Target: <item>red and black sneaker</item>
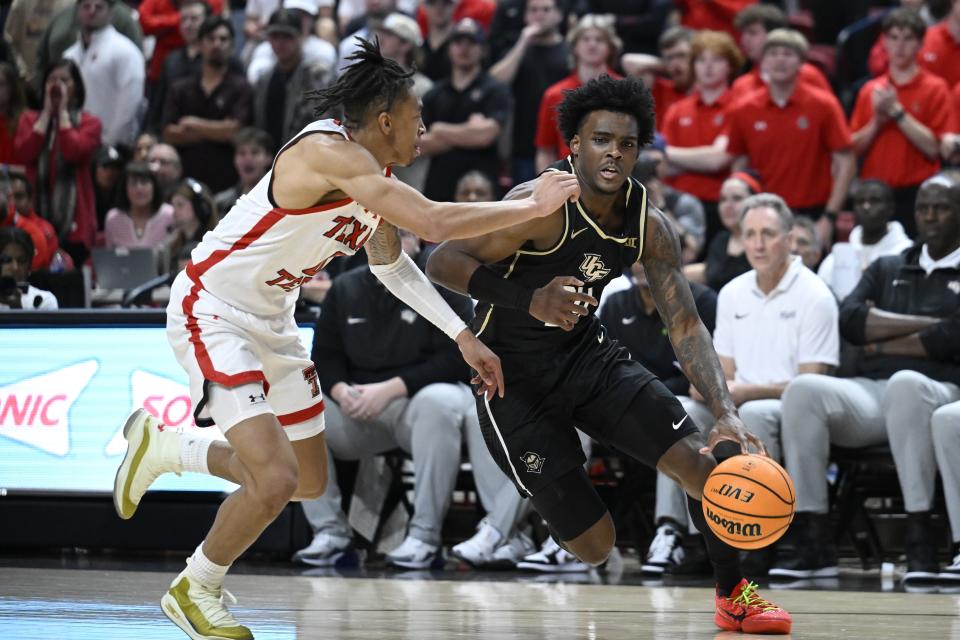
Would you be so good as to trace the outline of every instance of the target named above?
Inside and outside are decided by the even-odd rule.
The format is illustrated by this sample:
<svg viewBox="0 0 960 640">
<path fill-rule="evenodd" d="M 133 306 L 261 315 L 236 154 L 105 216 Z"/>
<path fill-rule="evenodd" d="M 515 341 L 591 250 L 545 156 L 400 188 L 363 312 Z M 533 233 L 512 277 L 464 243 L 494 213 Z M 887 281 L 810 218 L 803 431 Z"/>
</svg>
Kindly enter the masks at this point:
<svg viewBox="0 0 960 640">
<path fill-rule="evenodd" d="M 761 597 L 757 592 L 758 585 L 743 579 L 726 598 L 718 593 L 715 596 L 716 613 L 715 624 L 724 630 L 761 634 L 787 634 L 791 631 L 792 619 L 789 613 L 777 605 Z"/>
</svg>

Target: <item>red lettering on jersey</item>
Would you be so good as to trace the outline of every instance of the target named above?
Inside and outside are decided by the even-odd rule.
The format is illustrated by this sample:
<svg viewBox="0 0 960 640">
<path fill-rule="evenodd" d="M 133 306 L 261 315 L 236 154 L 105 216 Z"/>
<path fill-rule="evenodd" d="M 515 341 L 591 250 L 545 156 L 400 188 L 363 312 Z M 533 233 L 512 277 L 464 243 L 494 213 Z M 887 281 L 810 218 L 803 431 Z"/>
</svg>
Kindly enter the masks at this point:
<svg viewBox="0 0 960 640">
<path fill-rule="evenodd" d="M 336 235 L 349 223 L 354 222 L 354 217 L 340 216 L 334 217 L 334 227 L 324 234 L 325 237 L 332 238 Z"/>
<path fill-rule="evenodd" d="M 320 388 L 318 378 L 318 376 L 315 365 L 312 365 L 302 370 L 304 380 L 310 385 L 312 397 L 317 398 L 320 394 Z"/>
<path fill-rule="evenodd" d="M 355 251 L 357 251 L 363 243 L 360 239 L 361 236 L 369 227 L 355 220 L 351 234 L 346 239 L 345 243 Z"/>
</svg>

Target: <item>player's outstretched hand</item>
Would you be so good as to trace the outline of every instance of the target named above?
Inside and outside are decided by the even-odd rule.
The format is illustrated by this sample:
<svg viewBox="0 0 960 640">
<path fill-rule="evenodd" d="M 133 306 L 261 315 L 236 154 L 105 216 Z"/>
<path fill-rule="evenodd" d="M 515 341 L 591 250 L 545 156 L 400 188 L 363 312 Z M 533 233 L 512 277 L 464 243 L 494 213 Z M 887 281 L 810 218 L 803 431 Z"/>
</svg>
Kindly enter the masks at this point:
<svg viewBox="0 0 960 640">
<path fill-rule="evenodd" d="M 589 313 L 587 305 L 597 305 L 598 301 L 592 296 L 577 291 L 575 287 L 582 287 L 584 283 L 576 278 L 568 276 L 558 276 L 545 286 L 535 290 L 531 299 L 529 310 L 531 316 L 551 326 L 556 326 L 566 331 L 571 331 L 579 319 Z"/>
<path fill-rule="evenodd" d="M 557 171 L 547 171 L 539 176 L 536 181 L 530 198 L 535 201 L 537 208 L 537 217 L 547 216 L 555 212 L 567 201 L 576 202 L 580 195 L 580 188 L 578 180 L 574 174 Z"/>
<path fill-rule="evenodd" d="M 470 382 L 479 386 L 477 395 L 485 394 L 488 401 L 496 395 L 503 399 L 505 387 L 500 359 L 469 330 L 464 330 L 457 336 L 456 340 L 465 361 L 476 373 Z"/>
<path fill-rule="evenodd" d="M 740 447 L 743 454 L 749 453 L 749 445 L 754 446 L 761 455 L 768 455 L 762 441 L 754 434 L 749 431 L 739 416 L 735 413 L 730 413 L 719 418 L 708 435 L 707 445 L 700 450 L 701 454 L 710 454 L 721 441 L 729 441 L 737 443 Z"/>
</svg>

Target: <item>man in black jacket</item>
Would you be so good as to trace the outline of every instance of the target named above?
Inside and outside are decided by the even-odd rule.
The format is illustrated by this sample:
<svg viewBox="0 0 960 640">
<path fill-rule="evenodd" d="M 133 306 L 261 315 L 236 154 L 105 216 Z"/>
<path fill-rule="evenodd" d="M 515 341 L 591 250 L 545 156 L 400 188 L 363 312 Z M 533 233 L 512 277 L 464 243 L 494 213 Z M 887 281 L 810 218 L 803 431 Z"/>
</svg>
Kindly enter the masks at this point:
<svg viewBox="0 0 960 640">
<path fill-rule="evenodd" d="M 473 411 L 473 400 L 466 382 L 469 374 L 454 342 L 387 291 L 371 273 L 369 267 L 361 266 L 337 277 L 323 303 L 315 334 L 312 356 L 324 395 L 329 478 L 325 495 L 302 505 L 315 534 L 312 544 L 297 553 L 294 559 L 315 566 L 334 566 L 355 562 L 350 527 L 343 511 L 332 458 L 357 460 L 400 447 L 412 455 L 415 467 L 414 510 L 406 540 L 387 556 L 388 563 L 407 568 L 442 568 L 441 527 L 459 470 L 465 413 Z M 472 316 L 471 300 L 440 290 L 450 305 L 467 322 Z M 417 256 L 418 239 L 410 233 L 400 232 L 404 250 L 412 257 Z M 426 264 L 423 255 L 416 262 Z"/>
<path fill-rule="evenodd" d="M 852 378 L 842 379 L 806 374 L 793 379 L 783 394 L 781 438 L 785 462 L 796 486 L 799 541 L 795 556 L 778 563 L 770 572 L 771 576 L 814 577 L 837 562 L 826 522 L 828 507 L 826 469 L 830 444 L 851 448 L 889 443 L 894 455 L 908 517 L 906 548 L 908 563 L 907 579 L 933 578 L 938 572 L 936 546 L 929 533 L 929 515 L 933 498 L 936 466 L 930 424 L 935 409 L 960 398 L 960 182 L 948 174 L 939 174 L 922 184 L 915 202 L 919 244 L 899 255 L 879 258 L 866 269 L 856 289 L 843 301 L 840 311 L 841 334 L 846 340 L 863 348 Z"/>
</svg>

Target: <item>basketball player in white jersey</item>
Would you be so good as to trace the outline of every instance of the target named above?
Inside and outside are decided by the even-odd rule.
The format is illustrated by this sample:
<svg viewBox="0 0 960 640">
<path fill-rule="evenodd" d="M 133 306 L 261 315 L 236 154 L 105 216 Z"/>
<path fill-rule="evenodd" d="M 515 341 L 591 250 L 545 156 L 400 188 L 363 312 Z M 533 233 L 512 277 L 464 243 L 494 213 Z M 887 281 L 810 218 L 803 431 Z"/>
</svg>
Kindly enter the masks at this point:
<svg viewBox="0 0 960 640">
<path fill-rule="evenodd" d="M 576 176 L 557 172 L 544 176 L 529 199 L 499 203 L 441 204 L 429 200 L 390 176 L 391 164 L 408 165 L 418 154 L 417 140 L 424 130 L 410 73 L 381 56 L 377 46 L 366 42 L 336 84 L 313 95 L 319 99 L 318 114 L 342 105 L 344 123 L 326 119 L 312 123 L 280 150 L 272 169 L 251 192 L 241 198 L 215 229 L 207 233 L 172 286 L 166 332 L 180 364 L 188 371 L 195 421 L 200 426 L 217 425 L 230 444 L 181 434 L 165 428 L 143 410 L 133 413 L 123 428 L 129 447 L 115 479 L 114 502 L 120 518 L 131 518 L 149 485 L 162 473 L 190 471 L 212 474 L 241 485 L 221 506 L 212 528 L 160 601 L 165 614 L 192 639 L 253 639 L 250 629 L 239 624 L 222 603 L 222 583 L 229 566 L 252 544 L 289 501 L 316 498 L 324 492 L 327 475 L 322 396 L 315 367 L 300 340 L 293 313 L 299 287 L 339 255 L 351 255 L 365 245 L 372 272 L 399 298 L 457 341 L 466 362 L 476 371 L 482 394 L 504 394 L 500 360 L 473 335 L 401 249 L 397 226 L 434 241 L 479 235 L 555 211 L 564 201 L 579 196 Z"/>
</svg>

